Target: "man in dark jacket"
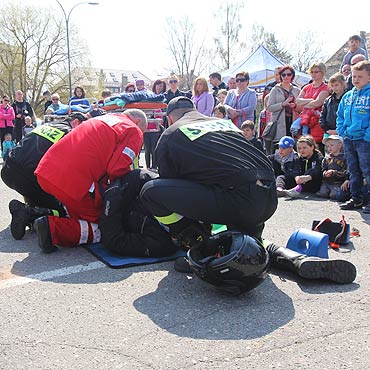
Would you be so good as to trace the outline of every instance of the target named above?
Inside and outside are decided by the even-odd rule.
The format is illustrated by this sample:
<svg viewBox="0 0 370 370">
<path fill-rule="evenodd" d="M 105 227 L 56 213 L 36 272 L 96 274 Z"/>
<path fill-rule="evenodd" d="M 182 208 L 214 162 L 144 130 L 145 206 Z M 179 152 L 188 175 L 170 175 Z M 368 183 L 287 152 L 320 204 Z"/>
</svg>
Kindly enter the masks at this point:
<svg viewBox="0 0 370 370">
<path fill-rule="evenodd" d="M 52 103 L 51 99 L 51 95 L 50 91 L 47 90 L 43 92 L 43 99 L 45 100 L 44 107 L 44 115 L 45 113 L 48 108 Z"/>
<path fill-rule="evenodd" d="M 25 117 L 30 116 L 34 120 L 34 113 L 32 108 L 30 104 L 24 99 L 22 90 L 18 90 L 15 94 L 15 99 L 12 105 L 15 113 L 14 127 L 13 134 L 13 138 L 17 144 L 22 138 L 23 133 L 22 130 L 25 124 Z"/>
<path fill-rule="evenodd" d="M 167 115 L 170 126 L 161 136 L 156 149 L 160 178 L 151 181 L 144 185 L 141 196 L 145 203 L 160 222 L 166 224 L 175 234 L 191 224 L 195 226 L 192 220 L 229 225 L 230 229 L 242 231 L 261 240 L 265 221 L 273 215 L 277 206 L 277 200 L 273 169 L 270 162 L 265 155 L 246 140 L 240 130 L 231 122 L 205 116 L 197 112 L 191 100 L 185 97 L 179 97 L 172 100 L 168 106 Z"/>
<path fill-rule="evenodd" d="M 217 95 L 220 89 L 225 89 L 227 90 L 228 88 L 225 83 L 221 80 L 221 74 L 217 72 L 214 72 L 209 75 L 210 82 L 213 87 L 213 95 L 215 99 L 217 99 Z"/>
<path fill-rule="evenodd" d="M 65 215 L 65 211 L 61 203 L 53 196 L 43 191 L 38 183 L 34 172 L 41 159 L 50 147 L 72 130 L 72 127 L 87 119 L 82 113 L 73 113 L 66 121 L 57 123 L 57 122 L 37 127 L 28 134 L 10 151 L 9 156 L 5 162 L 1 172 L 1 177 L 5 184 L 25 197 L 27 205 L 17 200 L 13 199 L 9 204 L 9 210 L 12 215 L 11 228 L 12 236 L 17 240 L 23 238 L 26 226 L 30 224 L 36 218 L 46 214 Z"/>
</svg>

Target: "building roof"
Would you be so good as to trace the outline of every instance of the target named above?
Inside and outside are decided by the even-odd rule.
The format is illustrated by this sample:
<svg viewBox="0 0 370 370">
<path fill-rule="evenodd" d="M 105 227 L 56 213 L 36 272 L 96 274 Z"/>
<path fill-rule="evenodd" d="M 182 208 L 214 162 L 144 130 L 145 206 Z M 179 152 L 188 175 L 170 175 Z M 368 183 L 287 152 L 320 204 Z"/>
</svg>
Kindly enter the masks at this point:
<svg viewBox="0 0 370 370">
<path fill-rule="evenodd" d="M 135 81 L 139 79 L 145 81 L 145 85 L 149 87 L 152 81 L 145 75 L 142 72 L 134 70 L 112 69 L 104 69 L 89 67 L 78 67 L 73 70 L 73 78 L 78 85 L 87 86 L 94 86 L 103 85 L 104 88 L 111 89 L 116 89 L 124 87 L 129 82 L 135 83 Z"/>
</svg>

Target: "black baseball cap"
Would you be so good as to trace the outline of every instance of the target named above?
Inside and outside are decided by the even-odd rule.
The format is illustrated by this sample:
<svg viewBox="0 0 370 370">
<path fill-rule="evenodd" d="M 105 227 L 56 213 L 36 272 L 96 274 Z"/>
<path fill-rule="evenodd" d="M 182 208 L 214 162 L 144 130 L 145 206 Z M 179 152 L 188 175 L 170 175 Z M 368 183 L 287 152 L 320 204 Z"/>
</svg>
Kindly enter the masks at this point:
<svg viewBox="0 0 370 370">
<path fill-rule="evenodd" d="M 98 116 L 105 115 L 107 113 L 104 109 L 100 108 L 96 108 L 92 110 L 89 113 L 92 119 L 93 118 L 98 117 Z"/>
<path fill-rule="evenodd" d="M 188 98 L 184 96 L 180 96 L 173 99 L 168 103 L 167 110 L 167 115 L 168 115 L 173 111 L 177 109 L 186 108 L 195 109 L 195 107 L 192 101 Z"/>
<path fill-rule="evenodd" d="M 80 112 L 74 112 L 72 113 L 71 113 L 69 117 L 71 120 L 71 121 L 75 119 L 77 119 L 81 122 L 85 121 L 87 120 L 87 116 L 84 114 Z"/>
</svg>

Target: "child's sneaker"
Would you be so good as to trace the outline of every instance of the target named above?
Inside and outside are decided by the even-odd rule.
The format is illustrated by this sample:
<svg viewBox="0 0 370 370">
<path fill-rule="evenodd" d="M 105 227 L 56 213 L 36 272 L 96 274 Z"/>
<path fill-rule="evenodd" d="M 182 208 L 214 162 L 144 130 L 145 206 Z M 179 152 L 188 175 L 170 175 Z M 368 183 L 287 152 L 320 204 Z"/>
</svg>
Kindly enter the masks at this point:
<svg viewBox="0 0 370 370">
<path fill-rule="evenodd" d="M 293 199 L 301 197 L 301 192 L 300 192 L 295 188 L 293 188 L 289 190 L 284 190 L 284 194 L 288 197 Z"/>
<path fill-rule="evenodd" d="M 365 205 L 367 206 L 363 207 L 363 213 L 368 214 L 370 214 L 370 205 Z"/>
<path fill-rule="evenodd" d="M 361 200 L 351 199 L 346 202 L 340 205 L 340 209 L 344 210 L 348 210 L 361 209 L 363 205 L 363 203 Z"/>
</svg>

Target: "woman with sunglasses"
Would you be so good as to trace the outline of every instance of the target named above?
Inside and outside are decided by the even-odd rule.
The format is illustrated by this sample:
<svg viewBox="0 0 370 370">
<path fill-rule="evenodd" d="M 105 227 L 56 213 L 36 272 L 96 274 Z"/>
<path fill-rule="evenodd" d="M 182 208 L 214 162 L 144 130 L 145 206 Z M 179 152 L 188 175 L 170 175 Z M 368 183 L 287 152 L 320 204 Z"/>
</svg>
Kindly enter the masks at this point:
<svg viewBox="0 0 370 370">
<path fill-rule="evenodd" d="M 134 93 L 136 90 L 136 88 L 134 84 L 132 83 L 128 83 L 125 88 L 125 93 Z"/>
<path fill-rule="evenodd" d="M 240 72 L 236 74 L 236 82 L 237 88 L 234 90 L 229 90 L 228 94 L 225 100 L 225 107 L 227 111 L 228 115 L 232 120 L 235 125 L 240 128 L 241 124 L 246 120 L 250 120 L 254 122 L 254 112 L 256 108 L 257 102 L 257 97 L 256 92 L 248 87 L 249 83 L 249 72 Z"/>
<path fill-rule="evenodd" d="M 293 81 L 295 76 L 295 70 L 290 65 L 286 65 L 279 68 L 278 73 L 281 82 L 276 84 L 271 90 L 269 96 L 267 107 L 268 111 L 272 113 L 271 121 L 277 120 L 277 130 L 271 146 L 266 147 L 268 154 L 272 154 L 274 152 L 278 145 L 279 140 L 284 136 L 291 136 L 290 129 L 292 122 L 298 117 L 298 113 L 296 111 L 296 103 L 295 101 L 300 92 L 299 88 L 293 85 Z"/>
<path fill-rule="evenodd" d="M 61 108 L 61 106 L 60 97 L 58 93 L 54 93 L 53 95 L 52 93 L 51 100 L 52 104 L 48 107 L 52 109 L 53 113 L 54 112 Z"/>
<path fill-rule="evenodd" d="M 167 104 L 174 98 L 180 96 L 186 96 L 186 94 L 185 92 L 178 89 L 178 84 L 179 80 L 177 76 L 172 74 L 169 80 L 169 88 L 166 93 L 166 99 L 165 103 Z"/>
<path fill-rule="evenodd" d="M 2 144 L 4 140 L 4 136 L 9 133 L 13 135 L 13 130 L 14 126 L 13 121 L 15 118 L 15 113 L 13 108 L 9 103 L 9 98 L 7 95 L 3 95 L 2 101 L 0 105 L 0 126 L 1 146 L 0 146 L 2 149 Z"/>
</svg>

